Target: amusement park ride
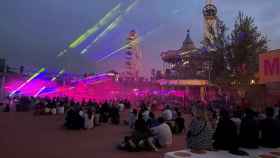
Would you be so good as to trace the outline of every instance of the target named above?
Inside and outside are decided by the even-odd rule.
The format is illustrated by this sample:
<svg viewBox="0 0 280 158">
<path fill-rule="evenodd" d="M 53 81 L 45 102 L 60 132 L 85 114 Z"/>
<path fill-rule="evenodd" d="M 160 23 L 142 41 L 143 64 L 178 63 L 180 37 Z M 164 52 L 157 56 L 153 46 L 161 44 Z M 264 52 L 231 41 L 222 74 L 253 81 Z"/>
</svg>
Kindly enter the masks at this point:
<svg viewBox="0 0 280 158">
<path fill-rule="evenodd" d="M 125 76 L 127 79 L 131 79 L 134 80 L 138 79 L 140 74 L 141 68 L 141 64 L 142 54 L 141 50 L 139 46 L 140 40 L 135 30 L 131 30 L 133 31 L 130 31 L 127 40 L 127 50 L 125 54 L 126 54 L 126 60 L 125 65 L 126 63 L 126 69 Z"/>
</svg>

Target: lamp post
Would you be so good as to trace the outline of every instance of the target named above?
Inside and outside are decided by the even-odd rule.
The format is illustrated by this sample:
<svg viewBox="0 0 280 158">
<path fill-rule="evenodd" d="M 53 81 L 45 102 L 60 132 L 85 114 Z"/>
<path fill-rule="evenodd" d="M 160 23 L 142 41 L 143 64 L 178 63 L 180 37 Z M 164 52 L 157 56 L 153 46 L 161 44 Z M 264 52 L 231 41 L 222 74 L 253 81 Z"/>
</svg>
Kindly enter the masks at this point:
<svg viewBox="0 0 280 158">
<path fill-rule="evenodd" d="M 208 81 L 210 82 L 211 81 L 211 77 L 212 65 L 211 61 L 209 61 L 208 64 Z"/>
</svg>

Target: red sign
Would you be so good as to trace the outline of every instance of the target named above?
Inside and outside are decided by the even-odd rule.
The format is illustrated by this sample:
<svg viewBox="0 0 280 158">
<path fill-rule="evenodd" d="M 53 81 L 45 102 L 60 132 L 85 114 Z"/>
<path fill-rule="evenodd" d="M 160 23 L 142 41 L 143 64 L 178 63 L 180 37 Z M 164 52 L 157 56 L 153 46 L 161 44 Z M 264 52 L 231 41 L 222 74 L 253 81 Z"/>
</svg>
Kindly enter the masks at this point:
<svg viewBox="0 0 280 158">
<path fill-rule="evenodd" d="M 262 83 L 279 82 L 280 82 L 280 50 L 276 50 L 266 53 L 264 53 L 259 55 L 259 59 L 260 65 L 259 63 L 260 81 Z"/>
</svg>

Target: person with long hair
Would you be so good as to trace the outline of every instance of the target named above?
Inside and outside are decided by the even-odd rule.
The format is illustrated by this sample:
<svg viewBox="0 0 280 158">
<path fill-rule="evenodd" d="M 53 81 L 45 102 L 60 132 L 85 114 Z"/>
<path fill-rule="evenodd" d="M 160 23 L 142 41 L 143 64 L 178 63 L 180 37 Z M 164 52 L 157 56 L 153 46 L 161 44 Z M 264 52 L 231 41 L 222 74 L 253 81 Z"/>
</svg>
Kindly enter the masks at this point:
<svg viewBox="0 0 280 158">
<path fill-rule="evenodd" d="M 253 110 L 248 108 L 248 109 L 245 110 L 245 117 L 242 119 L 240 127 L 240 133 L 239 135 L 240 145 L 245 148 L 258 148 L 259 139 L 258 141 L 259 135 L 259 131 L 258 122 L 256 118 L 256 114 Z"/>
<path fill-rule="evenodd" d="M 220 112 L 219 119 L 216 130 L 213 137 L 214 141 L 213 145 L 214 149 L 219 150 L 226 150 L 235 155 L 248 155 L 247 153 L 241 150 L 239 150 L 239 143 L 238 138 L 237 127 L 236 125 L 231 119 L 230 113 L 227 110 L 223 109 Z"/>
<path fill-rule="evenodd" d="M 280 121 L 274 118 L 274 112 L 275 112 L 273 108 L 269 107 L 267 107 L 265 111 L 266 117 L 265 119 L 260 122 L 260 126 L 261 140 L 260 139 L 261 146 L 269 148 L 275 148 L 280 147 L 280 139 L 279 135 L 280 131 Z"/>
<path fill-rule="evenodd" d="M 178 134 L 182 133 L 185 129 L 185 120 L 182 116 L 180 112 L 177 112 L 177 117 L 175 119 L 175 133 Z"/>
<path fill-rule="evenodd" d="M 208 120 L 207 113 L 206 109 L 202 108 L 196 108 L 196 109 L 193 113 L 193 118 L 190 124 L 189 129 L 187 133 L 186 140 L 187 144 L 187 148 L 193 149 L 196 150 L 212 150 L 212 140 L 213 130 Z"/>
</svg>

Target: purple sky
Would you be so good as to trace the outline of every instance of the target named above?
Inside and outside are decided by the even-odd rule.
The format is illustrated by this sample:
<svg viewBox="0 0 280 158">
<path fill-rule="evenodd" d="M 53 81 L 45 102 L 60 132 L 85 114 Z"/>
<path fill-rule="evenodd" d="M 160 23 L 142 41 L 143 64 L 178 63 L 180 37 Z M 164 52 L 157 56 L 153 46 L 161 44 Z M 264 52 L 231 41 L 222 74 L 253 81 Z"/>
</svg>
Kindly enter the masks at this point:
<svg viewBox="0 0 280 158">
<path fill-rule="evenodd" d="M 130 0 L 32 0 L 25 1 L 21 0 L 3 0 L 0 6 L 0 17 L 1 21 L 0 28 L 0 58 L 6 58 L 11 66 L 25 65 L 29 69 L 40 67 L 45 67 L 52 70 L 57 70 L 67 66 L 68 71 L 83 73 L 84 71 L 98 72 L 102 72 L 113 69 L 120 70 L 123 68 L 123 60 L 124 56 L 123 52 L 118 53 L 102 63 L 97 64 L 94 62 L 112 51 L 122 46 L 125 42 L 126 36 L 131 29 L 135 29 L 140 34 L 144 34 L 150 31 L 154 31 L 141 43 L 144 58 L 143 63 L 144 69 L 142 74 L 149 75 L 151 67 L 159 69 L 163 66 L 159 56 L 162 51 L 179 48 L 185 37 L 187 28 L 191 28 L 191 36 L 198 47 L 202 37 L 203 22 L 201 10 L 204 5 L 206 0 L 141 0 L 139 4 L 125 17 L 120 25 L 114 30 L 103 38 L 84 55 L 79 55 L 80 52 L 91 40 L 86 41 L 79 47 L 73 50 L 66 56 L 60 59 L 56 59 L 56 55 L 67 46 L 72 41 L 92 26 L 112 8 L 120 2 L 127 5 Z M 248 15 L 253 16 L 260 30 L 268 36 L 270 49 L 274 49 L 279 48 L 280 36 L 280 14 L 279 12 L 280 0 L 214 0 L 218 9 L 218 15 L 227 25 L 231 30 L 233 25 L 234 19 L 240 10 Z"/>
</svg>

